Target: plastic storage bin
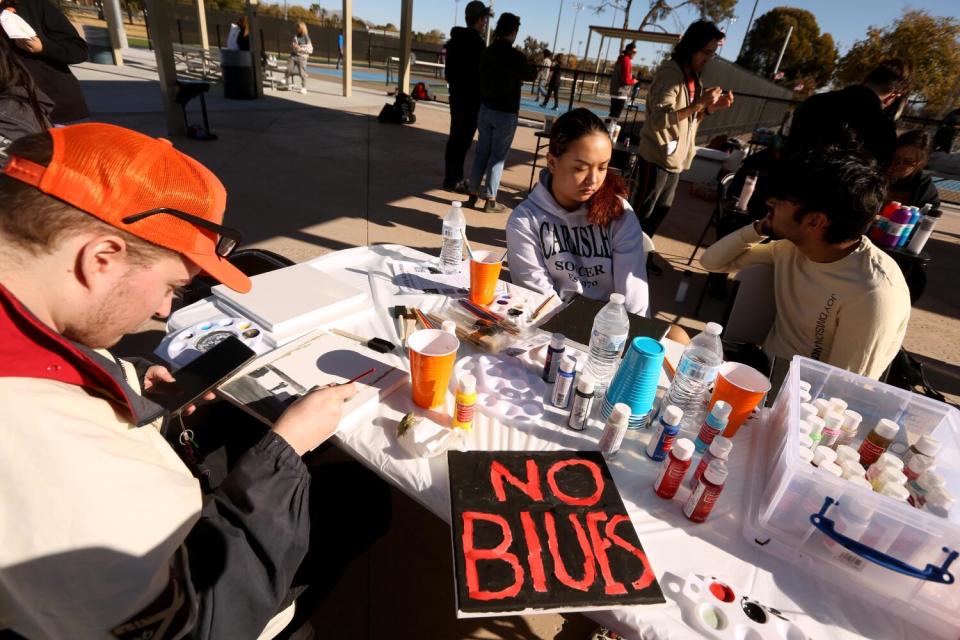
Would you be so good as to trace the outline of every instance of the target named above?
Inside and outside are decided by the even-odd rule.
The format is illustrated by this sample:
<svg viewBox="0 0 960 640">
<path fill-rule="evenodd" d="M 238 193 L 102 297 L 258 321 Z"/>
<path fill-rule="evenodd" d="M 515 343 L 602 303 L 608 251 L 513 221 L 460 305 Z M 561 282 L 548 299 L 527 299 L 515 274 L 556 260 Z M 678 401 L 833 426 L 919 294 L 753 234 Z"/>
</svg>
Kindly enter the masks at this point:
<svg viewBox="0 0 960 640">
<path fill-rule="evenodd" d="M 747 537 L 762 543 L 761 548 L 796 565 L 823 580 L 841 586 L 879 606 L 923 626 L 938 635 L 957 637 L 960 621 L 960 587 L 954 579 L 951 566 L 960 548 L 960 503 L 954 507 L 948 520 L 819 470 L 799 458 L 799 384 L 802 379 L 811 384 L 811 397 L 840 397 L 864 417 L 852 446 L 857 447 L 882 417 L 892 419 L 901 427 L 891 451 L 901 452 L 922 435 L 933 435 L 943 446 L 936 458 L 936 471 L 945 477 L 947 490 L 960 497 L 960 412 L 947 405 L 807 358 L 795 357 L 782 387 L 770 411 L 754 469 L 756 485 Z M 834 522 L 847 520 L 840 525 L 841 536 L 835 535 Z M 844 514 L 855 511 L 857 527 Z"/>
</svg>

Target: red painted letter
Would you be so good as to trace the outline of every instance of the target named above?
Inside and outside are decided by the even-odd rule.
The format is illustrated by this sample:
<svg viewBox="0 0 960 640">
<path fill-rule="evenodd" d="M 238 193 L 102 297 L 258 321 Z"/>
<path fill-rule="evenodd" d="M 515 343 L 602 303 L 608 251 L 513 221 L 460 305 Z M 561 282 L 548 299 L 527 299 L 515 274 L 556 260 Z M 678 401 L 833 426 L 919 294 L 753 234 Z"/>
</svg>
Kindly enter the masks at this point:
<svg viewBox="0 0 960 640">
<path fill-rule="evenodd" d="M 652 583 L 655 577 L 646 555 L 642 550 L 638 549 L 615 533 L 616 526 L 623 522 L 630 523 L 629 517 L 624 514 L 619 514 L 612 517 L 607 523 L 605 529 L 606 536 L 616 545 L 626 550 L 638 558 L 643 565 L 644 570 L 639 579 L 631 583 L 633 588 L 638 591 L 642 590 Z"/>
<path fill-rule="evenodd" d="M 605 593 L 609 595 L 622 595 L 627 593 L 626 587 L 614 578 L 611 571 L 606 550 L 612 546 L 610 541 L 601 536 L 598 526 L 598 522 L 607 521 L 607 515 L 602 512 L 589 512 L 586 517 L 595 555 L 600 566 L 601 572 L 605 582 Z"/>
<path fill-rule="evenodd" d="M 547 472 L 547 483 L 554 495 L 567 504 L 575 506 L 592 506 L 598 502 L 603 492 L 604 484 L 600 468 L 593 462 L 583 459 L 569 459 L 555 462 Z M 592 475 L 596 489 L 594 493 L 587 497 L 576 497 L 565 494 L 558 488 L 555 477 L 558 472 L 566 467 L 581 464 L 589 469 Z"/>
<path fill-rule="evenodd" d="M 534 589 L 540 592 L 547 592 L 545 573 L 542 558 L 542 547 L 532 518 L 529 512 L 524 511 L 519 513 L 528 549 L 528 562 L 533 583 Z"/>
<path fill-rule="evenodd" d="M 463 519 L 463 533 L 462 542 L 465 564 L 465 570 L 468 588 L 468 593 L 470 598 L 483 601 L 500 599 L 517 596 L 522 586 L 524 579 L 524 572 L 516 555 L 506 551 L 512 545 L 512 534 L 506 519 L 498 515 L 465 510 L 462 515 Z M 515 581 L 513 585 L 496 592 L 480 590 L 479 580 L 476 563 L 480 560 L 496 560 L 506 562 L 511 565 L 514 571 Z M 494 549 L 475 549 L 473 545 L 474 520 L 482 520 L 499 525 L 503 532 L 503 540 Z"/>
<path fill-rule="evenodd" d="M 499 502 L 505 502 L 504 479 L 523 492 L 531 499 L 538 502 L 544 501 L 540 487 L 539 472 L 536 462 L 529 458 L 526 462 L 527 474 L 527 481 L 523 482 L 517 478 L 498 461 L 493 461 L 490 468 L 491 483 Z"/>
<path fill-rule="evenodd" d="M 548 545 L 553 561 L 555 575 L 560 582 L 571 588 L 586 592 L 593 585 L 596 575 L 594 557 L 585 531 L 577 519 L 576 514 L 569 514 L 569 519 L 575 530 L 580 547 L 584 556 L 583 571 L 584 576 L 582 580 L 574 580 L 569 574 L 564 564 L 558 548 L 558 542 L 554 517 L 551 512 L 545 512 L 544 517 L 548 540 Z"/>
</svg>

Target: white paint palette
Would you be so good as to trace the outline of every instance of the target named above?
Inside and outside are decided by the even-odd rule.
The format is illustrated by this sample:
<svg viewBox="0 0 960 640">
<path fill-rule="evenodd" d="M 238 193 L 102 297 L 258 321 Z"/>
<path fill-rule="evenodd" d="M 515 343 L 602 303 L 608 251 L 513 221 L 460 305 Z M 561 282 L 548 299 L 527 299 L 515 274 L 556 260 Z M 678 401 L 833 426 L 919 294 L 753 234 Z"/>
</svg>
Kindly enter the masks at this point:
<svg viewBox="0 0 960 640">
<path fill-rule="evenodd" d="M 184 366 L 220 342 L 229 337 L 236 337 L 257 353 L 261 353 L 259 347 L 263 339 L 264 331 L 259 325 L 245 318 L 224 315 L 197 323 L 165 338 L 156 352 L 176 368 Z"/>
<path fill-rule="evenodd" d="M 684 619 L 705 637 L 720 640 L 808 640 L 808 636 L 794 623 L 786 618 L 780 611 L 762 604 L 719 579 L 691 573 L 683 587 L 682 593 L 685 598 L 680 600 L 684 613 Z"/>
<path fill-rule="evenodd" d="M 475 375 L 477 382 L 477 390 L 478 396 L 475 410 L 502 422 L 515 426 L 533 424 L 541 419 L 544 413 L 544 399 L 547 394 L 547 384 L 539 377 L 530 371 L 516 358 L 502 358 L 484 354 L 464 357 L 456 363 L 454 373 L 451 379 L 451 391 L 455 392 L 458 380 L 465 374 Z"/>
</svg>

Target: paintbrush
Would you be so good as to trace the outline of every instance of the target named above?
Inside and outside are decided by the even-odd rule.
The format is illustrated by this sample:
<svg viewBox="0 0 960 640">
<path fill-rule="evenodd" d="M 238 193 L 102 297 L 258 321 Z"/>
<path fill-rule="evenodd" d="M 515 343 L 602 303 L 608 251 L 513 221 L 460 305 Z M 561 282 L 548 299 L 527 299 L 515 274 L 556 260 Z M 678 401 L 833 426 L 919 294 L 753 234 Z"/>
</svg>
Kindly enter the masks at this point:
<svg viewBox="0 0 960 640">
<path fill-rule="evenodd" d="M 432 324 L 420 310 L 414 307 L 413 312 L 415 313 L 418 320 L 423 326 L 426 329 L 433 329 L 437 327 Z"/>
<path fill-rule="evenodd" d="M 536 309 L 529 320 L 532 322 L 536 321 L 544 310 L 553 300 L 556 296 L 552 294 L 544 300 Z"/>
<path fill-rule="evenodd" d="M 466 236 L 465 228 L 461 228 L 461 235 L 463 239 L 469 255 L 471 260 L 476 260 L 473 252 L 469 242 Z"/>
</svg>

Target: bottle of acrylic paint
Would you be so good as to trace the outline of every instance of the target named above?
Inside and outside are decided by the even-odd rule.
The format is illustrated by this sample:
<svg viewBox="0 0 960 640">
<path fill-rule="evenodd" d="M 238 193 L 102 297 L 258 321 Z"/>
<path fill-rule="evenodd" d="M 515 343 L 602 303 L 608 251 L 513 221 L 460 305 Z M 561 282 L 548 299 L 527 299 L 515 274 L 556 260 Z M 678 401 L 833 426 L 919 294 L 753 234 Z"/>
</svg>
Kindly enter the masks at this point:
<svg viewBox="0 0 960 640">
<path fill-rule="evenodd" d="M 695 442 L 696 452 L 704 452 L 710 445 L 716 436 L 724 430 L 727 424 L 731 410 L 731 405 L 725 401 L 719 400 L 714 404 L 701 427 Z"/>
<path fill-rule="evenodd" d="M 726 437 L 720 436 L 716 436 L 706 452 L 702 457 L 696 468 L 691 481 L 691 488 L 696 489 L 709 463 L 715 460 L 729 461 L 729 456 L 732 449 L 732 441 Z"/>
<path fill-rule="evenodd" d="M 716 503 L 728 477 L 728 468 L 726 463 L 720 460 L 714 460 L 706 469 L 696 490 L 692 492 L 683 507 L 683 513 L 691 521 L 697 523 L 704 522 L 709 516 Z"/>
<path fill-rule="evenodd" d="M 925 503 L 923 507 L 924 510 L 944 518 L 948 518 L 951 508 L 955 501 L 955 497 L 943 488 L 938 488 L 930 491 L 926 497 Z"/>
<path fill-rule="evenodd" d="M 841 414 L 835 411 L 830 411 L 824 417 L 824 427 L 821 433 L 821 437 L 820 446 L 834 447 L 842 431 L 843 417 Z"/>
<path fill-rule="evenodd" d="M 842 477 L 842 471 L 841 467 L 834 462 L 825 460 L 817 467 L 822 471 L 835 476 L 836 477 Z"/>
<path fill-rule="evenodd" d="M 561 363 L 562 355 L 565 350 L 565 335 L 558 333 L 554 333 L 548 346 L 542 378 L 545 382 L 554 383 Z"/>
<path fill-rule="evenodd" d="M 799 445 L 801 449 L 805 449 L 810 450 L 813 446 L 813 442 L 810 436 L 809 437 L 809 431 L 806 433 L 801 433 L 799 437 Z M 812 450 L 811 452 L 811 460 L 812 458 Z M 800 424 L 805 424 L 804 422 Z"/>
<path fill-rule="evenodd" d="M 899 430 L 899 425 L 894 421 L 887 419 L 881 419 L 874 428 L 863 441 L 859 449 L 861 459 L 860 461 L 865 467 L 872 464 L 878 459 L 881 454 L 885 452 L 896 436 Z"/>
<path fill-rule="evenodd" d="M 814 453 L 813 455 L 813 451 L 808 448 L 801 448 L 798 453 L 801 461 L 810 464 L 812 464 Z"/>
<path fill-rule="evenodd" d="M 845 459 L 840 465 L 843 479 L 861 478 L 865 478 L 865 470 L 856 460 L 850 459 Z"/>
<path fill-rule="evenodd" d="M 875 511 L 869 504 L 861 501 L 849 493 L 844 495 L 838 506 L 834 524 L 835 531 L 853 540 L 859 541 L 868 528 Z M 844 550 L 830 537 L 822 536 L 823 542 L 827 549 L 838 554 Z"/>
<path fill-rule="evenodd" d="M 916 507 L 923 507 L 925 503 L 927 495 L 935 489 L 941 489 L 945 488 L 945 478 L 933 470 L 928 470 L 921 473 L 917 479 L 908 483 L 907 488 L 910 494 L 909 503 Z"/>
<path fill-rule="evenodd" d="M 818 414 L 817 408 L 812 404 L 807 402 L 800 403 L 799 411 L 801 420 L 807 420 L 813 416 L 817 416 Z"/>
<path fill-rule="evenodd" d="M 862 416 L 855 411 L 848 409 L 843 412 L 844 420 L 841 429 L 841 433 L 836 443 L 837 447 L 851 444 L 857 437 L 859 426 L 862 421 Z"/>
<path fill-rule="evenodd" d="M 892 453 L 886 452 L 879 456 L 877 460 L 867 468 L 866 478 L 871 482 L 889 466 L 899 471 L 903 471 L 904 465 L 902 460 Z"/>
<path fill-rule="evenodd" d="M 841 398 L 837 397 L 832 397 L 828 400 L 833 406 L 833 410 L 837 413 L 842 415 L 844 411 L 848 409 L 848 403 Z"/>
<path fill-rule="evenodd" d="M 455 397 L 455 406 L 453 418 L 453 427 L 470 430 L 474 419 L 476 400 L 477 402 L 476 379 L 474 375 L 467 374 L 462 376 L 459 380 Z"/>
<path fill-rule="evenodd" d="M 815 450 L 819 445 L 822 438 L 822 432 L 825 426 L 824 420 L 818 416 L 812 416 L 807 419 L 807 421 L 811 426 L 810 436 L 813 443 L 813 449 Z"/>
<path fill-rule="evenodd" d="M 622 403 L 616 403 L 607 421 L 599 442 L 599 448 L 602 453 L 608 456 L 613 456 L 619 450 L 626 432 L 631 412 L 629 405 Z"/>
<path fill-rule="evenodd" d="M 818 398 L 811 403 L 817 408 L 817 415 L 823 419 L 829 412 L 833 410 L 833 406 L 829 399 L 822 398 Z"/>
<path fill-rule="evenodd" d="M 894 498 L 895 500 L 908 503 L 910 495 L 909 491 L 903 485 L 892 483 L 883 486 L 879 492 L 882 495 Z"/>
<path fill-rule="evenodd" d="M 845 461 L 852 460 L 859 464 L 859 454 L 856 449 L 847 445 L 839 445 L 834 449 L 837 453 L 836 462 L 842 466 Z"/>
<path fill-rule="evenodd" d="M 893 466 L 888 465 L 878 474 L 871 479 L 871 483 L 875 491 L 882 491 L 883 488 L 890 485 L 895 485 L 906 486 L 907 478 L 904 473 Z"/>
<path fill-rule="evenodd" d="M 679 426 L 683 417 L 683 410 L 669 404 L 660 414 L 657 429 L 649 443 L 646 452 L 649 457 L 656 461 L 663 461 L 669 452 L 679 432 Z"/>
<path fill-rule="evenodd" d="M 552 403 L 556 408 L 565 409 L 568 405 L 574 380 L 576 373 L 576 360 L 570 356 L 564 356 L 557 375 L 552 399 Z"/>
<path fill-rule="evenodd" d="M 660 497 L 666 499 L 672 499 L 676 494 L 691 464 L 695 447 L 691 439 L 681 438 L 675 442 L 662 466 L 661 471 L 654 483 L 654 491 Z"/>
<path fill-rule="evenodd" d="M 941 448 L 941 443 L 932 436 L 921 436 L 908 450 L 904 455 L 903 462 L 908 465 L 912 458 L 917 455 L 922 455 L 930 458 L 935 459 Z"/>
<path fill-rule="evenodd" d="M 912 482 L 918 478 L 920 474 L 927 470 L 935 468 L 935 459 L 922 455 L 914 455 L 906 465 L 903 470 L 908 482 Z"/>
<path fill-rule="evenodd" d="M 578 380 L 571 411 L 568 421 L 568 426 L 572 429 L 579 431 L 583 431 L 586 427 L 594 402 L 596 381 L 590 373 L 585 372 L 580 375 Z"/>
<path fill-rule="evenodd" d="M 837 454 L 833 450 L 823 446 L 817 446 L 814 451 L 813 465 L 818 467 L 827 461 L 832 463 L 836 461 Z"/>
<path fill-rule="evenodd" d="M 923 216 L 913 237 L 906 249 L 907 252 L 916 255 L 920 253 L 929 239 L 935 226 L 942 216 L 942 211 L 939 209 L 933 209 Z"/>
</svg>

